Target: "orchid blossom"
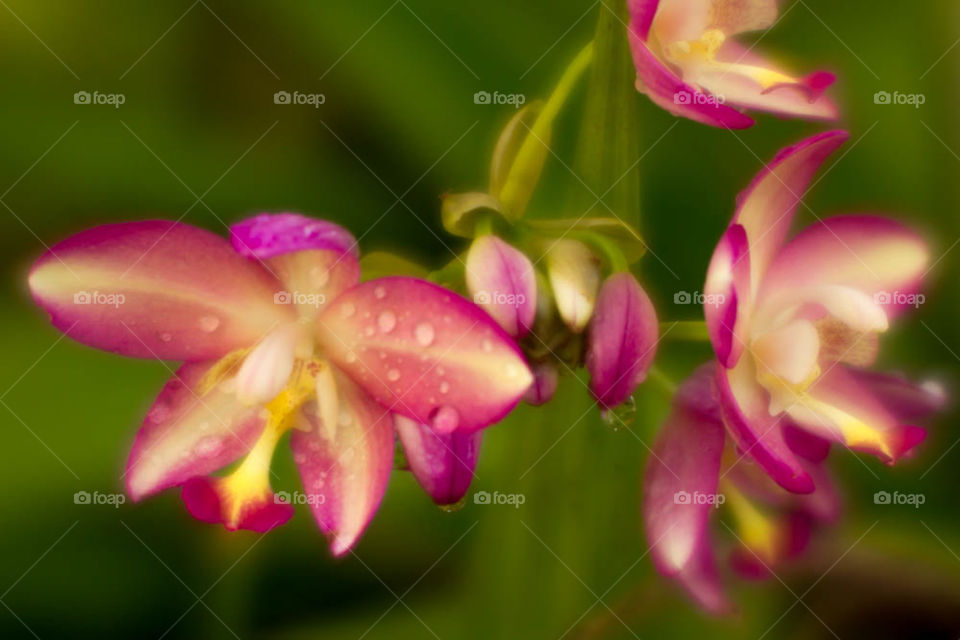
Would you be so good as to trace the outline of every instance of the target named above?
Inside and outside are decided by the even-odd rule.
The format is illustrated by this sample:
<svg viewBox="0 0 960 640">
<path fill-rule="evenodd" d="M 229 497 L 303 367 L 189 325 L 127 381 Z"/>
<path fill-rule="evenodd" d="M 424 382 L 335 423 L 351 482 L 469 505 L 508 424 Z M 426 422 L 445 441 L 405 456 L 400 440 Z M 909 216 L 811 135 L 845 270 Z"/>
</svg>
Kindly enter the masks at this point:
<svg viewBox="0 0 960 640">
<path fill-rule="evenodd" d="M 648 462 L 644 479 L 643 511 L 646 535 L 654 564 L 661 574 L 676 579 L 699 605 L 711 613 L 727 613 L 733 608 L 722 585 L 711 528 L 711 519 L 722 510 L 732 517 L 733 527 L 727 527 L 735 544 L 729 560 L 733 569 L 744 578 L 762 578 L 787 561 L 800 555 L 807 547 L 814 532 L 837 519 L 840 509 L 839 497 L 823 462 L 828 451 L 798 430 L 791 444 L 807 472 L 817 479 L 817 492 L 805 495 L 790 493 L 775 484 L 758 467 L 743 462 L 732 439 L 725 432 L 711 364 L 700 367 L 676 392 L 672 410 L 661 431 Z"/>
<path fill-rule="evenodd" d="M 739 206 L 710 263 L 704 292 L 718 304 L 705 306 L 707 328 L 718 362 L 716 378 L 724 421 L 734 442 L 786 490 L 801 493 L 813 492 L 816 481 L 789 443 L 793 426 L 813 437 L 877 456 L 891 465 L 925 439 L 925 430 L 904 422 L 904 407 L 896 405 L 896 395 L 881 391 L 897 381 L 864 371 L 876 360 L 879 337 L 898 315 L 918 300 L 917 292 L 928 262 L 928 250 L 922 238 L 893 220 L 873 215 L 846 215 L 820 220 L 787 241 L 794 214 L 820 165 L 849 137 L 845 131 L 835 131 L 814 136 L 782 151 L 738 198 Z"/>
<path fill-rule="evenodd" d="M 777 68 L 772 64 L 730 38 L 741 33 L 769 28 L 777 21 L 777 0 L 629 0 L 630 17 L 629 38 L 637 74 L 637 87 L 659 106 L 676 115 L 713 126 L 735 129 L 751 127 L 755 121 L 734 107 L 772 112 L 783 116 L 833 120 L 838 116 L 836 106 L 822 94 L 836 79 L 832 73 L 820 71 L 799 78 Z"/>
<path fill-rule="evenodd" d="M 179 485 L 188 510 L 200 520 L 221 523 L 227 528 L 265 531 L 286 521 L 294 509 L 272 493 L 269 468 L 277 443 L 287 432 L 308 502 L 335 555 L 349 552 L 376 511 L 386 488 L 394 460 L 394 414 L 412 471 L 436 501 L 457 501 L 466 490 L 476 459 L 476 433 L 507 414 L 531 385 L 532 375 L 511 338 L 474 304 L 432 283 L 408 277 L 390 277 L 360 283 L 355 239 L 339 225 L 294 214 L 264 214 L 233 225 L 229 242 L 213 233 L 177 222 L 151 221 L 106 225 L 81 232 L 52 247 L 32 268 L 28 282 L 35 299 L 65 335 L 88 345 L 132 357 L 185 361 L 154 402 L 135 440 L 125 474 L 128 493 L 136 500 Z M 242 461 L 226 476 L 209 475 L 236 461 Z M 97 304 L 108 293 L 114 305 Z"/>
</svg>

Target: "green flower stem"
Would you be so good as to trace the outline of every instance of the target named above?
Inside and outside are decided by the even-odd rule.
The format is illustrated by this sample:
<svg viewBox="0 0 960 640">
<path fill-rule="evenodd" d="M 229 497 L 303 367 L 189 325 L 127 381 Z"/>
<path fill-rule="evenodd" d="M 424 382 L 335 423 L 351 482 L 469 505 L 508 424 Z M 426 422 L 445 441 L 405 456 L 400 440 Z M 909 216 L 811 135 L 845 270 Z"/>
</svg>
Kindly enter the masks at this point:
<svg viewBox="0 0 960 640">
<path fill-rule="evenodd" d="M 613 273 L 624 272 L 629 272 L 629 266 L 622 251 L 615 243 L 605 236 L 601 234 L 590 232 L 578 232 L 576 233 L 570 233 L 569 237 L 578 239 L 593 248 L 605 258 Z"/>
<path fill-rule="evenodd" d="M 660 322 L 660 334 L 666 339 L 672 340 L 699 341 L 709 341 L 710 339 L 705 321 L 677 321 L 675 322 Z"/>
</svg>

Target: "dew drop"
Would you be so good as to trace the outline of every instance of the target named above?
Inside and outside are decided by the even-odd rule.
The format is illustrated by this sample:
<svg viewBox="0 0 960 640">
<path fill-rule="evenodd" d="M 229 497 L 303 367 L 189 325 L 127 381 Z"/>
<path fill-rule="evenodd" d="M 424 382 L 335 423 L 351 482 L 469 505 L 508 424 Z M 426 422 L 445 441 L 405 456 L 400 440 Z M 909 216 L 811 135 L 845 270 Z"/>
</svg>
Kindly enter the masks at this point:
<svg viewBox="0 0 960 640">
<path fill-rule="evenodd" d="M 452 513 L 458 511 L 463 508 L 466 503 L 467 497 L 466 495 L 457 502 L 450 504 L 442 505 L 438 505 L 438 508 L 442 511 L 448 513 Z"/>
<path fill-rule="evenodd" d="M 220 323 L 220 319 L 216 316 L 208 315 L 200 318 L 199 323 L 201 330 L 207 333 L 211 333 L 219 327 Z"/>
<path fill-rule="evenodd" d="M 221 440 L 213 436 L 209 436 L 201 439 L 196 445 L 194 450 L 197 455 L 203 457 L 211 457 L 215 456 L 221 452 L 223 448 L 223 444 Z"/>
<path fill-rule="evenodd" d="M 356 354 L 352 351 L 350 351 L 346 354 L 345 359 L 347 363 L 352 363 L 356 362 L 357 358 Z"/>
<path fill-rule="evenodd" d="M 455 408 L 448 406 L 441 406 L 433 414 L 431 421 L 433 428 L 442 433 L 449 433 L 456 429 L 459 423 L 459 414 Z"/>
<path fill-rule="evenodd" d="M 160 336 L 161 341 L 166 342 L 170 342 L 172 339 L 172 335 L 169 333 L 164 332 Z"/>
<path fill-rule="evenodd" d="M 378 326 L 383 333 L 390 333 L 396 326 L 397 322 L 396 315 L 391 311 L 383 311 L 378 317 Z"/>
<path fill-rule="evenodd" d="M 377 299 L 382 299 L 386 297 L 386 291 L 383 286 L 379 286 L 374 289 L 374 294 Z"/>
<path fill-rule="evenodd" d="M 635 399 L 631 396 L 624 402 L 616 407 L 602 411 L 601 416 L 605 423 L 616 431 L 630 426 L 633 422 L 636 416 L 637 410 Z"/>
<path fill-rule="evenodd" d="M 346 318 L 350 317 L 354 314 L 356 310 L 354 304 L 347 302 L 341 306 L 340 312 L 342 317 Z"/>
<path fill-rule="evenodd" d="M 387 373 L 387 379 L 390 381 L 397 381 L 400 377 L 400 372 L 396 369 L 390 369 Z"/>
<path fill-rule="evenodd" d="M 433 325 L 428 322 L 424 322 L 417 325 L 415 329 L 415 338 L 418 344 L 422 346 L 428 346 L 432 344 L 435 338 L 435 331 Z"/>
<path fill-rule="evenodd" d="M 492 342 L 488 339 L 484 339 L 482 343 L 482 347 L 483 351 L 488 353 L 492 351 L 493 347 L 493 346 Z"/>
<path fill-rule="evenodd" d="M 439 386 L 439 390 L 441 394 L 445 394 L 449 392 L 450 386 L 449 382 L 445 381 L 443 381 Z"/>
<path fill-rule="evenodd" d="M 372 337 L 375 333 L 375 329 L 373 326 L 369 326 L 364 330 L 364 334 L 368 337 Z"/>
</svg>

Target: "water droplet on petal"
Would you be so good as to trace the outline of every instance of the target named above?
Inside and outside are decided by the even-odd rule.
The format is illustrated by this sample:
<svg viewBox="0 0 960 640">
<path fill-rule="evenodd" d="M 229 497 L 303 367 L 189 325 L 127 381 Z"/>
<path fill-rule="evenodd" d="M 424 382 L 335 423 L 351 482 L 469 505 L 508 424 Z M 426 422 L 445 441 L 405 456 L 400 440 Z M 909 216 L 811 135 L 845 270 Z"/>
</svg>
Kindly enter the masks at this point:
<svg viewBox="0 0 960 640">
<path fill-rule="evenodd" d="M 450 385 L 447 381 L 443 381 L 439 386 L 439 390 L 441 394 L 445 394 L 449 392 L 450 386 Z"/>
<path fill-rule="evenodd" d="M 373 336 L 375 332 L 375 328 L 373 326 L 369 326 L 364 330 L 364 334 L 368 337 L 369 337 Z"/>
<path fill-rule="evenodd" d="M 356 309 L 354 304 L 347 302 L 341 306 L 340 312 L 342 317 L 346 318 L 350 317 L 355 314 Z"/>
<path fill-rule="evenodd" d="M 400 372 L 396 369 L 390 369 L 387 373 L 387 379 L 390 381 L 397 381 L 400 377 Z"/>
<path fill-rule="evenodd" d="M 459 414 L 455 408 L 448 406 L 440 406 L 433 414 L 431 421 L 433 428 L 442 433 L 449 433 L 456 429 L 459 423 Z"/>
<path fill-rule="evenodd" d="M 482 347 L 483 351 L 488 352 L 488 353 L 492 351 L 493 347 L 493 346 L 492 342 L 488 339 L 484 339 L 482 343 Z"/>
<path fill-rule="evenodd" d="M 466 495 L 455 503 L 443 505 L 438 505 L 439 509 L 444 512 L 451 513 L 458 511 L 463 508 L 466 503 L 467 497 Z"/>
<path fill-rule="evenodd" d="M 381 331 L 385 333 L 391 332 L 396 326 L 397 322 L 396 315 L 391 311 L 383 311 L 378 317 L 378 325 Z"/>
<path fill-rule="evenodd" d="M 415 329 L 415 338 L 418 344 L 422 346 L 428 346 L 432 344 L 435 338 L 435 331 L 433 325 L 428 322 L 424 322 L 417 325 Z"/>
<path fill-rule="evenodd" d="M 220 323 L 220 319 L 216 316 L 208 315 L 200 318 L 199 323 L 201 330 L 208 333 L 211 333 L 219 327 Z"/>
<path fill-rule="evenodd" d="M 350 351 L 346 354 L 345 359 L 347 363 L 352 363 L 356 362 L 357 358 L 356 354 L 352 351 Z"/>
<path fill-rule="evenodd" d="M 211 457 L 215 456 L 221 452 L 223 448 L 223 442 L 218 438 L 211 436 L 203 438 L 197 442 L 194 450 L 197 455 L 203 457 Z"/>
<path fill-rule="evenodd" d="M 628 427 L 632 424 L 636 416 L 637 410 L 635 399 L 631 395 L 626 401 L 616 407 L 602 411 L 601 414 L 603 421 L 615 431 Z"/>
<path fill-rule="evenodd" d="M 374 289 L 374 294 L 377 299 L 382 299 L 386 297 L 386 292 L 385 287 L 379 286 Z"/>
<path fill-rule="evenodd" d="M 172 339 L 172 335 L 169 333 L 164 332 L 160 336 L 161 341 L 166 342 L 170 342 Z"/>
</svg>

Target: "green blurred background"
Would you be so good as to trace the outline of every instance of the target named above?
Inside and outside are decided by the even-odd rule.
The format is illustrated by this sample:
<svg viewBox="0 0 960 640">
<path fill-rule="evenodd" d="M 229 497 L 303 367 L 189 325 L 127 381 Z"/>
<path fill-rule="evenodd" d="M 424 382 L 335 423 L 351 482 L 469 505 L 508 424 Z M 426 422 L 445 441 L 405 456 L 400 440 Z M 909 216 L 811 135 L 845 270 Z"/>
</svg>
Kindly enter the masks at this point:
<svg viewBox="0 0 960 640">
<path fill-rule="evenodd" d="M 690 638 L 957 637 L 960 633 L 960 525 L 957 493 L 960 459 L 954 411 L 938 420 L 919 456 L 895 469 L 839 451 L 831 459 L 845 488 L 847 512 L 843 525 L 822 536 L 805 563 L 761 584 L 730 582 L 743 609 L 738 617 L 716 621 L 700 615 L 669 585 L 652 574 L 637 516 L 640 471 L 667 402 L 661 390 L 646 385 L 632 429 L 613 431 L 592 411 L 580 381 L 566 378 L 557 402 L 545 409 L 522 408 L 488 433 L 474 489 L 526 495 L 521 507 L 468 505 L 453 514 L 435 508 L 406 473 L 395 473 L 383 507 L 353 556 L 333 561 L 307 510 L 271 534 L 231 533 L 189 519 L 174 491 L 139 505 L 75 505 L 74 492 L 117 493 L 127 450 L 147 406 L 170 373 L 165 363 L 128 361 L 61 339 L 25 294 L 25 271 L 46 246 L 97 223 L 160 216 L 225 232 L 225 225 L 255 211 L 292 209 L 340 221 L 360 236 L 363 250 L 388 249 L 438 267 L 463 247 L 438 224 L 441 193 L 485 187 L 489 152 L 512 107 L 474 104 L 477 90 L 541 97 L 594 30 L 599 6 L 584 0 L 452 2 L 410 0 L 229 2 L 218 0 L 168 2 L 3 0 L 0 5 L 0 70 L 5 94 L 0 128 L 0 253 L 3 259 L 0 498 L 0 637 L 247 638 Z M 881 364 L 955 385 L 960 357 L 959 247 L 960 231 L 960 81 L 960 5 L 952 1 L 783 0 L 781 21 L 759 45 L 800 70 L 834 69 L 851 141 L 807 200 L 818 216 L 851 211 L 888 211 L 927 232 L 939 261 L 930 276 L 926 303 L 888 335 Z M 735 195 L 778 149 L 824 127 L 761 116 L 757 127 L 735 135 L 671 117 L 638 95 L 644 234 L 656 255 L 643 260 L 642 274 L 665 320 L 695 318 L 696 309 L 672 304 L 674 292 L 699 290 L 713 245 L 731 215 Z M 559 162 L 551 162 L 537 203 L 541 214 L 577 216 L 563 201 L 577 181 Z M 702 345 L 665 344 L 660 365 L 678 380 L 709 354 Z M 879 490 L 924 493 L 922 507 L 874 505 L 872 495 Z M 582 90 L 565 113 L 557 145 L 567 153 L 582 104 Z M 874 104 L 877 91 L 925 94 L 920 108 Z M 279 91 L 325 94 L 324 105 L 276 105 L 272 94 Z M 123 106 L 74 104 L 77 91 L 124 94 Z M 299 488 L 288 456 L 280 453 L 278 490 Z"/>
</svg>

